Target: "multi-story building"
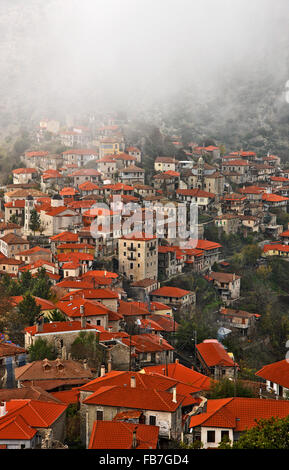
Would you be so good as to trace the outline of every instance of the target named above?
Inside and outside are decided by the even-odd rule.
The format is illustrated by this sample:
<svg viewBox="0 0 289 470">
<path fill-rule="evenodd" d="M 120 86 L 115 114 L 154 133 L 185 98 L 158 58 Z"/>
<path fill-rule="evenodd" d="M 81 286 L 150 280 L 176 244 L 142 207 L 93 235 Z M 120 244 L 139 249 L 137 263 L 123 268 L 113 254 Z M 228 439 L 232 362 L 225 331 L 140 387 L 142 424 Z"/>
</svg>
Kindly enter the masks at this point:
<svg viewBox="0 0 289 470">
<path fill-rule="evenodd" d="M 139 235 L 122 237 L 118 240 L 119 256 L 119 272 L 132 281 L 136 281 L 148 278 L 156 280 L 158 275 L 158 241 L 156 237 L 146 237 L 142 234 Z"/>
</svg>

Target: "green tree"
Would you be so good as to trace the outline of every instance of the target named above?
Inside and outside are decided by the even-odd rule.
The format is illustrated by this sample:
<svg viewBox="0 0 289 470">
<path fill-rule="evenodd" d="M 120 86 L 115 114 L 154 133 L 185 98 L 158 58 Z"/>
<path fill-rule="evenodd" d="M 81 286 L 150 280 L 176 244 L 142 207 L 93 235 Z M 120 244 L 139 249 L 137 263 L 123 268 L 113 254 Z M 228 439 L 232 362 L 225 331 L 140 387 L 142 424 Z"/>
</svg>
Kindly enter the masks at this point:
<svg viewBox="0 0 289 470">
<path fill-rule="evenodd" d="M 44 299 L 48 299 L 50 296 L 50 289 L 52 285 L 52 284 L 44 268 L 41 268 L 38 272 L 36 277 L 33 282 L 32 286 L 31 293 L 37 297 L 43 298 Z"/>
<path fill-rule="evenodd" d="M 284 418 L 277 418 L 273 417 L 268 419 L 260 419 L 255 426 L 240 435 L 240 439 L 234 443 L 233 448 L 240 449 L 289 449 L 289 418 L 288 416 Z"/>
<path fill-rule="evenodd" d="M 98 368 L 101 364 L 103 358 L 103 354 L 104 350 L 99 344 L 97 336 L 93 333 L 84 332 L 80 332 L 76 339 L 74 341 L 71 346 L 71 354 L 74 359 L 81 360 L 88 360 L 91 367 Z"/>
<path fill-rule="evenodd" d="M 28 294 L 24 296 L 22 301 L 18 304 L 18 308 L 19 316 L 22 317 L 27 326 L 32 326 L 39 317 L 41 309 L 39 304 L 38 306 L 33 296 L 29 294 Z"/>
<path fill-rule="evenodd" d="M 31 362 L 40 360 L 44 360 L 46 358 L 50 360 L 55 360 L 57 357 L 57 353 L 52 345 L 47 342 L 47 340 L 41 338 L 37 338 L 39 339 L 36 339 L 35 343 L 28 348 L 29 357 L 29 361 Z"/>
<path fill-rule="evenodd" d="M 234 381 L 227 378 L 212 383 L 210 390 L 208 393 L 208 398 L 212 399 L 227 398 L 235 396 L 253 398 L 254 394 L 251 389 L 247 387 L 239 380 Z"/>
<path fill-rule="evenodd" d="M 29 227 L 34 233 L 35 236 L 35 232 L 39 230 L 41 224 L 40 220 L 40 216 L 37 212 L 36 209 L 32 209 L 30 216 L 30 220 Z"/>
</svg>

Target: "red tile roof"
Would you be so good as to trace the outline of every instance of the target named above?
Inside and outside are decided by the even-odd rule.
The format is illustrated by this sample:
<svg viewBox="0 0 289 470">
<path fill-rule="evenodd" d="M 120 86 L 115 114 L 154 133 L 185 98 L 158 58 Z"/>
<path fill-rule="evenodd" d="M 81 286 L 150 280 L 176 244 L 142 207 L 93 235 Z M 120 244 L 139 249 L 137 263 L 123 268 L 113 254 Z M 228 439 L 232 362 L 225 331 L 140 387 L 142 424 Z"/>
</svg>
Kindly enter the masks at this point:
<svg viewBox="0 0 289 470">
<path fill-rule="evenodd" d="M 284 360 L 263 366 L 256 374 L 257 376 L 261 377 L 266 380 L 270 381 L 277 384 L 289 389 L 289 363 L 285 358 Z"/>
<path fill-rule="evenodd" d="M 268 193 L 264 193 L 262 196 L 262 200 L 268 202 L 278 202 L 289 201 L 289 198 L 277 195 L 278 194 Z"/>
<path fill-rule="evenodd" d="M 83 305 L 84 307 L 84 316 L 86 317 L 93 316 L 97 316 L 101 315 L 108 316 L 109 319 L 114 319 L 114 320 L 122 318 L 122 316 L 112 311 L 99 302 L 83 299 L 74 298 L 72 301 L 60 301 L 56 304 L 57 308 L 63 312 L 67 317 L 72 318 L 77 318 L 81 317 L 80 306 Z"/>
<path fill-rule="evenodd" d="M 256 420 L 263 419 L 267 419 L 273 417 L 283 418 L 289 416 L 289 402 L 286 400 L 268 400 L 252 398 L 229 398 L 212 400 L 208 400 L 207 405 L 207 412 L 191 416 L 190 427 L 201 426 L 223 428 L 231 428 L 238 432 L 244 431 L 253 427 L 256 425 Z"/>
<path fill-rule="evenodd" d="M 86 324 L 85 328 L 82 327 L 80 321 L 65 321 L 63 322 L 53 322 L 45 323 L 44 322 L 42 331 L 37 332 L 37 326 L 35 325 L 28 327 L 24 328 L 26 332 L 33 336 L 39 334 L 54 333 L 67 332 L 71 332 L 83 330 L 92 330 L 96 331 L 96 327 L 91 326 L 93 325 Z"/>
<path fill-rule="evenodd" d="M 77 242 L 78 240 L 78 235 L 79 234 L 66 231 L 67 232 L 62 232 L 58 234 L 51 237 L 50 238 L 51 241 L 57 241 L 66 242 L 70 241 L 73 242 Z"/>
<path fill-rule="evenodd" d="M 110 406 L 142 409 L 162 411 L 173 412 L 181 405 L 185 397 L 177 394 L 176 403 L 172 400 L 174 394 L 164 391 L 159 391 L 155 389 L 145 389 L 136 387 L 132 389 L 131 387 L 103 386 L 83 401 L 84 404 L 93 404 Z"/>
<path fill-rule="evenodd" d="M 31 440 L 36 434 L 37 430 L 32 428 L 21 415 L 13 415 L 10 419 L 6 419 L 0 418 L 0 440 L 13 440 L 11 441 L 18 440 Z"/>
<path fill-rule="evenodd" d="M 199 354 L 205 363 L 208 367 L 219 366 L 227 366 L 234 367 L 235 364 L 232 358 L 228 354 L 225 349 L 223 345 L 216 340 L 205 340 L 206 342 L 201 343 L 196 346 Z"/>
<path fill-rule="evenodd" d="M 133 432 L 136 431 L 136 449 L 157 449 L 159 430 L 158 426 L 110 421 L 95 421 L 93 427 L 88 449 L 133 449 Z"/>
<path fill-rule="evenodd" d="M 210 378 L 202 374 L 179 363 L 176 362 L 165 365 L 166 364 L 160 364 L 155 366 L 145 367 L 143 370 L 147 373 L 156 373 L 160 374 L 165 375 L 183 383 L 194 386 L 200 390 L 210 390 L 211 382 Z"/>
<path fill-rule="evenodd" d="M 164 286 L 160 288 L 151 292 L 150 295 L 155 296 L 164 297 L 181 298 L 192 293 L 189 291 L 178 288 L 169 286 Z"/>
<path fill-rule="evenodd" d="M 11 418 L 19 415 L 33 428 L 47 428 L 51 426 L 59 417 L 59 416 L 63 414 L 67 407 L 67 405 L 50 402 L 45 402 L 33 400 L 25 400 L 18 399 L 6 402 L 6 407 L 7 413 L 4 417 L 0 418 L 0 424 Z"/>
</svg>

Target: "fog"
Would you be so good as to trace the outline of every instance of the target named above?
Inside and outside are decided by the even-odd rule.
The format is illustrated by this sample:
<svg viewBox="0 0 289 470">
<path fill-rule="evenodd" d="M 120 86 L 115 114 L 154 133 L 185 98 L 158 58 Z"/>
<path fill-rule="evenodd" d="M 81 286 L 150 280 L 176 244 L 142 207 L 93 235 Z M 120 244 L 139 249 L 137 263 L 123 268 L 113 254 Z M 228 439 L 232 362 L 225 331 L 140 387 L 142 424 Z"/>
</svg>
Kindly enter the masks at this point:
<svg viewBox="0 0 289 470">
<path fill-rule="evenodd" d="M 1 62 L 0 87 L 3 106 L 10 106 L 18 112 L 34 114 L 113 109 L 138 110 L 188 89 L 197 96 L 215 93 L 229 80 L 233 80 L 237 77 L 258 77 L 269 72 L 276 77 L 286 77 L 288 67 L 289 21 L 289 0 L 65 0 L 0 0 L 0 58 Z"/>
</svg>

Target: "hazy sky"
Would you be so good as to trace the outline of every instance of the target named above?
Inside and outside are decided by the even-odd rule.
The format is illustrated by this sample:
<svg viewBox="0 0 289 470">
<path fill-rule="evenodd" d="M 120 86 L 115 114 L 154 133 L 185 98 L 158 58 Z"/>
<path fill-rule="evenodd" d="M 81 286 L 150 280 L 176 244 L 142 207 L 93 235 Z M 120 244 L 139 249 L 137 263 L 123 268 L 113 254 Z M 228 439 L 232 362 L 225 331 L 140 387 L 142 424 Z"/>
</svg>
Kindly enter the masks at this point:
<svg viewBox="0 0 289 470">
<path fill-rule="evenodd" d="M 2 71 L 0 85 L 4 83 L 8 94 L 25 97 L 27 103 L 37 98 L 42 103 L 62 102 L 77 103 L 84 101 L 89 103 L 93 96 L 97 102 L 137 105 L 139 99 L 153 100 L 182 88 L 193 86 L 194 82 L 201 83 L 205 87 L 207 83 L 216 84 L 222 81 L 224 76 L 235 70 L 250 74 L 253 68 L 259 64 L 280 73 L 285 64 L 283 58 L 288 42 L 289 0 L 77 0 L 0 0 L 0 27 L 5 25 L 5 34 L 0 39 Z M 12 80 L 7 79 L 6 68 L 12 73 Z"/>
</svg>

